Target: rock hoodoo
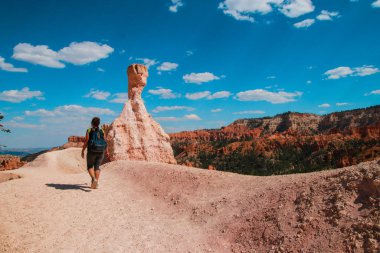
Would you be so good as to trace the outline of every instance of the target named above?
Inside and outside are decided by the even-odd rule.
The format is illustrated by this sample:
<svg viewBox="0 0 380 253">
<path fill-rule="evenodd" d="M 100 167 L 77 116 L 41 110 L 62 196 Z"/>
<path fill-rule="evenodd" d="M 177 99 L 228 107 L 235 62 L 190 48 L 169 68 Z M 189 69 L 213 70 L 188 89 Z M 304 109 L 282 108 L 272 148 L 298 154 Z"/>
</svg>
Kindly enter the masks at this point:
<svg viewBox="0 0 380 253">
<path fill-rule="evenodd" d="M 85 136 L 69 136 L 68 138 L 68 142 L 63 145 L 62 148 L 64 148 L 77 147 L 82 148 L 83 145 L 85 141 Z"/>
<path fill-rule="evenodd" d="M 6 170 L 10 170 L 17 169 L 25 164 L 25 162 L 21 161 L 20 158 L 21 157 L 9 155 L 0 155 L 0 171 Z"/>
<path fill-rule="evenodd" d="M 161 127 L 149 114 L 146 109 L 143 101 L 141 97 L 142 92 L 147 83 L 148 71 L 144 65 L 136 64 L 132 64 L 127 68 L 128 82 L 128 98 L 119 117 L 114 120 L 111 125 L 104 127 L 106 133 L 110 156 L 110 161 L 119 160 L 136 160 L 158 162 L 176 164 L 172 148 L 170 144 L 170 138 Z"/>
</svg>

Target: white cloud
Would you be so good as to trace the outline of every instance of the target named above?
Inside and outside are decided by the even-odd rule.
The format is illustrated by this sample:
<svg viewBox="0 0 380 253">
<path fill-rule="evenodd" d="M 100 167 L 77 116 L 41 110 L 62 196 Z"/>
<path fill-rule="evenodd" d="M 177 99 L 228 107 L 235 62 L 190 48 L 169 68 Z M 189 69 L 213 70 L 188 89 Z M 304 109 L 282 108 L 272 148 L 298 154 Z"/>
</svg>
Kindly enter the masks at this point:
<svg viewBox="0 0 380 253">
<path fill-rule="evenodd" d="M 95 115 L 114 115 L 115 113 L 111 110 L 107 108 L 89 107 L 85 107 L 78 105 L 65 105 L 57 107 L 56 108 L 52 110 L 40 109 L 32 111 L 27 110 L 26 112 L 25 110 L 25 115 L 29 116 L 48 117 L 59 117 L 68 116 L 73 118 L 82 116 Z"/>
<path fill-rule="evenodd" d="M 375 66 L 364 66 L 360 67 L 354 68 L 354 75 L 359 76 L 366 76 L 374 74 L 380 72 L 380 70 L 379 69 L 374 67 Z"/>
<path fill-rule="evenodd" d="M 286 16 L 291 18 L 295 18 L 314 11 L 315 8 L 311 0 L 290 0 L 285 2 L 287 3 L 283 5 L 282 6 L 280 10 Z"/>
<path fill-rule="evenodd" d="M 82 65 L 100 60 L 108 57 L 114 50 L 113 48 L 105 44 L 102 45 L 94 42 L 84 41 L 86 42 L 73 42 L 67 47 L 65 47 L 58 51 L 58 52 L 51 49 L 45 45 L 40 45 L 34 46 L 28 43 L 20 43 L 14 47 L 13 54 L 13 58 L 18 60 L 40 65 L 53 68 L 64 68 L 65 64 L 62 62 L 67 62 L 76 65 Z"/>
<path fill-rule="evenodd" d="M 167 62 L 163 62 L 162 64 L 157 67 L 158 73 L 160 74 L 162 70 L 163 71 L 173 71 L 177 69 L 179 65 L 177 63 Z M 155 59 L 145 58 L 137 58 L 129 57 L 129 60 L 136 60 L 141 62 L 148 68 L 149 68 L 160 63 L 159 61 Z"/>
<path fill-rule="evenodd" d="M 186 53 L 187 56 L 191 56 L 195 53 L 193 51 L 189 50 L 187 50 Z"/>
<path fill-rule="evenodd" d="M 185 115 L 184 118 L 188 120 L 201 120 L 201 119 L 198 115 L 194 114 L 187 114 L 189 115 Z"/>
<path fill-rule="evenodd" d="M 310 84 L 313 82 L 310 80 L 309 80 L 305 83 Z"/>
<path fill-rule="evenodd" d="M 212 73 L 208 72 L 205 72 L 201 73 L 195 73 L 187 74 L 183 76 L 183 80 L 187 83 L 192 83 L 199 84 L 216 80 L 220 79 L 220 77 L 216 76 Z"/>
<path fill-rule="evenodd" d="M 14 119 L 12 120 L 17 121 L 22 121 L 24 118 L 25 117 L 17 116 L 12 118 Z"/>
<path fill-rule="evenodd" d="M 195 110 L 194 108 L 186 106 L 157 106 L 156 108 L 151 111 L 155 113 L 166 111 L 181 110 L 191 111 Z"/>
<path fill-rule="evenodd" d="M 70 135 L 83 135 L 86 128 L 90 127 L 90 123 L 92 118 L 96 116 L 101 118 L 101 123 L 109 123 L 115 116 L 115 112 L 110 109 L 106 108 L 92 107 L 86 107 L 79 105 L 64 105 L 49 109 L 44 109 L 28 110 L 24 112 L 28 119 L 38 121 L 38 124 L 46 125 L 46 130 L 45 135 L 58 136 L 61 141 L 65 138 Z"/>
<path fill-rule="evenodd" d="M 186 93 L 185 97 L 188 99 L 193 100 L 197 100 L 201 99 L 206 98 L 210 100 L 214 99 L 227 98 L 232 95 L 229 91 L 221 91 L 213 93 L 212 93 L 209 91 L 205 91 L 201 92 L 191 93 Z"/>
<path fill-rule="evenodd" d="M 332 21 L 335 16 L 336 18 L 339 14 L 339 12 L 330 12 L 326 10 L 322 10 L 321 12 L 316 18 L 321 21 Z"/>
<path fill-rule="evenodd" d="M 6 63 L 4 58 L 0 56 L 0 69 L 5 71 L 12 72 L 27 72 L 29 71 L 25 68 L 17 68 L 13 66 L 15 65 L 8 63 Z"/>
<path fill-rule="evenodd" d="M 34 46 L 28 43 L 20 43 L 13 48 L 13 54 L 12 58 L 22 61 L 53 68 L 63 68 L 66 66 L 61 62 L 59 60 L 59 56 L 57 52 L 50 49 L 45 45 L 40 45 Z"/>
<path fill-rule="evenodd" d="M 374 90 L 368 93 L 364 94 L 365 96 L 372 95 L 380 95 L 380 90 Z"/>
<path fill-rule="evenodd" d="M 169 116 L 171 117 L 154 117 L 157 121 L 161 121 L 165 122 L 167 121 L 171 122 L 173 121 L 177 121 L 181 120 L 181 118 L 175 117 Z"/>
<path fill-rule="evenodd" d="M 201 119 L 198 115 L 194 114 L 188 114 L 182 117 L 175 117 L 171 116 L 167 117 L 156 117 L 154 118 L 158 121 L 167 122 L 172 122 L 188 120 L 201 120 Z"/>
<path fill-rule="evenodd" d="M 178 10 L 178 8 L 183 6 L 184 5 L 182 0 L 171 0 L 171 4 L 173 5 L 169 6 L 169 11 L 176 13 Z"/>
<path fill-rule="evenodd" d="M 326 71 L 326 72 L 323 74 L 329 76 L 326 78 L 331 79 L 337 79 L 348 76 L 349 75 L 353 74 L 353 70 L 349 67 L 342 66 L 344 67 L 340 67 Z"/>
<path fill-rule="evenodd" d="M 196 100 L 204 98 L 209 96 L 212 93 L 209 91 L 204 91 L 202 92 L 190 93 L 186 93 L 185 97 L 188 99 L 192 100 Z"/>
<path fill-rule="evenodd" d="M 377 0 L 371 4 L 373 8 L 380 8 L 380 0 Z"/>
<path fill-rule="evenodd" d="M 143 63 L 147 68 L 151 68 L 150 67 L 155 65 L 159 63 L 159 62 L 155 60 L 157 59 L 142 58 L 136 58 L 136 60 L 143 62 Z"/>
<path fill-rule="evenodd" d="M 223 110 L 220 108 L 215 108 L 217 109 L 212 109 L 211 112 L 215 113 L 220 112 Z"/>
<path fill-rule="evenodd" d="M 178 64 L 176 63 L 167 62 L 163 62 L 160 66 L 157 67 L 157 70 L 160 71 L 173 71 L 177 69 L 178 68 Z"/>
<path fill-rule="evenodd" d="M 309 27 L 315 23 L 315 20 L 313 19 L 307 19 L 302 21 L 301 21 L 292 25 L 295 27 L 298 28 L 304 28 Z"/>
<path fill-rule="evenodd" d="M 159 88 L 160 89 L 152 90 L 148 90 L 148 93 L 159 96 L 159 98 L 164 99 L 171 99 L 176 98 L 180 96 L 180 94 L 175 94 L 171 89 Z"/>
<path fill-rule="evenodd" d="M 220 3 L 218 7 L 220 9 L 222 9 L 224 14 L 234 17 L 236 20 L 254 22 L 254 17 L 253 19 L 252 14 L 258 13 L 262 15 L 266 14 L 273 11 L 272 6 L 277 6 L 281 4 L 284 0 L 258 0 L 254 1 L 248 0 L 226 0 Z"/>
<path fill-rule="evenodd" d="M 52 117 L 57 115 L 53 112 L 45 109 L 37 109 L 39 110 L 29 111 L 30 110 L 25 111 L 25 115 L 30 116 L 48 117 Z"/>
<path fill-rule="evenodd" d="M 241 101 L 266 101 L 271 103 L 274 104 L 284 103 L 296 101 L 296 98 L 301 96 L 303 92 L 286 92 L 282 91 L 276 92 L 272 92 L 262 89 L 255 89 L 237 93 L 236 98 L 237 99 Z"/>
<path fill-rule="evenodd" d="M 276 76 L 267 76 L 267 79 L 276 79 Z"/>
<path fill-rule="evenodd" d="M 110 92 L 97 90 L 93 89 L 91 89 L 89 93 L 87 93 L 84 97 L 88 98 L 90 97 L 94 98 L 98 100 L 105 100 L 111 95 Z"/>
<path fill-rule="evenodd" d="M 337 101 L 336 106 L 344 106 L 349 105 L 349 103 L 343 102 L 338 102 Z"/>
<path fill-rule="evenodd" d="M 276 9 L 288 17 L 295 18 L 314 11 L 315 8 L 311 0 L 225 0 L 219 4 L 218 8 L 222 10 L 224 14 L 234 17 L 236 20 L 254 22 L 255 20 L 253 16 L 254 14 L 258 14 L 265 15 L 271 12 Z"/>
<path fill-rule="evenodd" d="M 101 72 L 105 72 L 106 71 L 102 68 L 98 67 L 97 70 L 97 71 Z"/>
<path fill-rule="evenodd" d="M 233 114 L 239 115 L 244 114 L 264 114 L 265 112 L 261 110 L 248 110 L 246 111 L 242 111 L 234 112 Z"/>
<path fill-rule="evenodd" d="M 1 92 L 0 93 L 0 101 L 5 101 L 13 103 L 19 103 L 25 101 L 25 100 L 35 98 L 39 100 L 43 100 L 44 99 L 43 94 L 41 91 L 32 91 L 27 87 L 24 88 L 20 90 L 5 90 Z"/>
<path fill-rule="evenodd" d="M 60 60 L 77 65 L 82 65 L 90 63 L 95 62 L 108 57 L 114 50 L 113 48 L 105 44 L 102 45 L 94 42 L 85 41 L 79 43 L 73 42 L 67 47 L 62 48 L 58 53 Z"/>
<path fill-rule="evenodd" d="M 112 95 L 112 100 L 111 98 L 110 102 L 115 103 L 125 103 L 128 99 L 128 93 L 116 93 Z"/>
<path fill-rule="evenodd" d="M 380 72 L 380 70 L 377 68 L 373 66 L 369 65 L 365 65 L 361 67 L 352 68 L 350 67 L 344 66 L 329 70 L 324 73 L 324 75 L 327 75 L 327 79 L 338 79 L 343 78 L 349 76 L 366 76 L 374 74 Z"/>
<path fill-rule="evenodd" d="M 216 92 L 207 96 L 207 99 L 213 100 L 211 99 L 227 98 L 232 95 L 232 93 L 228 91 L 218 91 L 220 92 Z"/>
<path fill-rule="evenodd" d="M 240 21 L 244 21 L 255 22 L 254 18 L 248 15 L 244 14 L 241 13 L 235 10 L 224 9 L 223 12 L 225 14 L 231 16 L 237 20 Z"/>
<path fill-rule="evenodd" d="M 14 120 L 9 120 L 11 121 L 6 122 L 6 126 L 12 128 L 32 129 L 41 129 L 46 127 L 46 125 L 42 124 L 31 124 L 22 122 L 18 122 Z"/>
<path fill-rule="evenodd" d="M 326 103 L 318 105 L 319 108 L 328 108 L 331 106 L 329 105 L 331 104 Z"/>
</svg>

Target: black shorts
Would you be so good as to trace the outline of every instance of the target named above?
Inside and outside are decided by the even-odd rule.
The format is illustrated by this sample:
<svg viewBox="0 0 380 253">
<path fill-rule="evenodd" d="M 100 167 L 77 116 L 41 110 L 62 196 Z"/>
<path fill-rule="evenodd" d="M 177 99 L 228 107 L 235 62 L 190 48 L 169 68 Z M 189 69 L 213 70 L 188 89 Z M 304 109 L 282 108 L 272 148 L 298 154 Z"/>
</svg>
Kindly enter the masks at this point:
<svg viewBox="0 0 380 253">
<path fill-rule="evenodd" d="M 100 166 L 104 158 L 104 152 L 99 153 L 95 153 L 90 151 L 88 152 L 87 153 L 87 169 L 94 167 L 95 170 L 100 170 Z"/>
</svg>

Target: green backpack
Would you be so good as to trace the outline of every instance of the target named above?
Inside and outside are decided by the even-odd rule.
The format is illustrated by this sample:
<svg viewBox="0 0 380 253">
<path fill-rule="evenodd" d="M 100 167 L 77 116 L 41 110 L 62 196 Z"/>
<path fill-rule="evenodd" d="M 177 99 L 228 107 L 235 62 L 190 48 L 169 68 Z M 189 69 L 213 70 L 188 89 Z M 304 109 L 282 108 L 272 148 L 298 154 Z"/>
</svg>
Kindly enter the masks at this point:
<svg viewBox="0 0 380 253">
<path fill-rule="evenodd" d="M 101 153 L 105 151 L 107 146 L 107 144 L 104 138 L 104 133 L 102 129 L 96 128 L 90 128 L 87 130 L 89 134 L 88 150 L 91 152 L 96 153 Z"/>
</svg>

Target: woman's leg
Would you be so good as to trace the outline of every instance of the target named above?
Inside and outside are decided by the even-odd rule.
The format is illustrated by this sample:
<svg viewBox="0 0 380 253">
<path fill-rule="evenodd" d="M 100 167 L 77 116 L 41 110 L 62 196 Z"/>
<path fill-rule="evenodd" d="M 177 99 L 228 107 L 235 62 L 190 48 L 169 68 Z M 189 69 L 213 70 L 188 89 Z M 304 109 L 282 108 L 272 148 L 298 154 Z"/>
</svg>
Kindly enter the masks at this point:
<svg viewBox="0 0 380 253">
<path fill-rule="evenodd" d="M 100 166 L 104 158 L 104 152 L 100 154 L 96 157 L 94 165 L 95 173 L 95 177 L 98 182 L 100 175 Z"/>
<path fill-rule="evenodd" d="M 94 167 L 95 167 L 96 170 L 95 163 L 96 156 L 93 153 L 89 152 L 87 154 L 87 164 L 88 172 L 91 177 L 92 181 L 91 182 L 91 188 L 94 189 L 96 188 L 96 183 L 97 185 L 96 178 Z"/>
<path fill-rule="evenodd" d="M 89 168 L 91 169 L 88 169 L 90 175 L 92 179 L 91 183 L 91 187 L 92 189 L 96 189 L 97 188 L 97 184 L 96 173 L 97 170 L 94 170 L 94 168 Z"/>
<path fill-rule="evenodd" d="M 96 175 L 93 168 L 89 168 L 88 171 L 88 172 L 92 179 L 93 181 L 96 177 Z"/>
<path fill-rule="evenodd" d="M 97 181 L 99 181 L 100 173 L 100 171 L 102 170 L 99 169 L 95 170 L 95 177 Z"/>
</svg>

